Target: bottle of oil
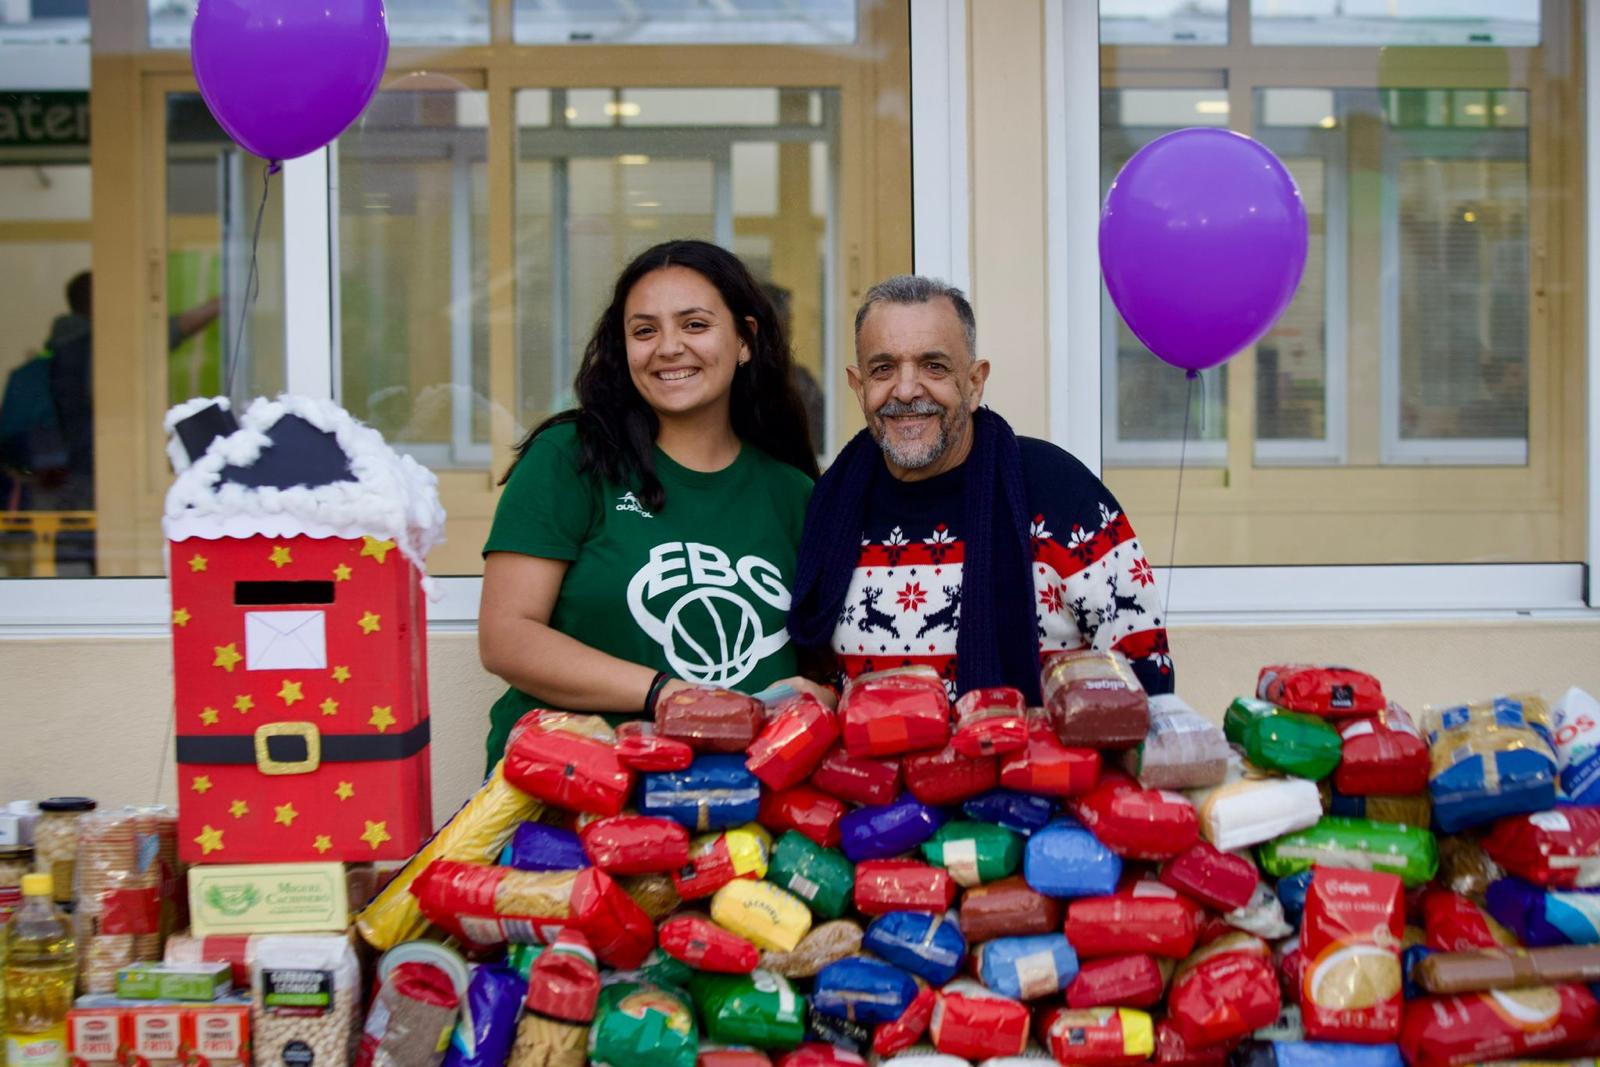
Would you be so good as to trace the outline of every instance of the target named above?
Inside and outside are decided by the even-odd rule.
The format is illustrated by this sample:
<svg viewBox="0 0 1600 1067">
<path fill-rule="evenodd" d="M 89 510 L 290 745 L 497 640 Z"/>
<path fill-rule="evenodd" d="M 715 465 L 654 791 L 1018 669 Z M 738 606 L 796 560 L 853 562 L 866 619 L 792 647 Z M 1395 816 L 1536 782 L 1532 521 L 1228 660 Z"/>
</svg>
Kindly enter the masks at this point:
<svg viewBox="0 0 1600 1067">
<path fill-rule="evenodd" d="M 53 904 L 51 874 L 37 873 L 23 876 L 23 905 L 13 914 L 5 932 L 5 990 L 7 1067 L 66 1067 L 66 1015 L 73 1002 L 76 973 L 76 949 L 71 924 Z"/>
</svg>

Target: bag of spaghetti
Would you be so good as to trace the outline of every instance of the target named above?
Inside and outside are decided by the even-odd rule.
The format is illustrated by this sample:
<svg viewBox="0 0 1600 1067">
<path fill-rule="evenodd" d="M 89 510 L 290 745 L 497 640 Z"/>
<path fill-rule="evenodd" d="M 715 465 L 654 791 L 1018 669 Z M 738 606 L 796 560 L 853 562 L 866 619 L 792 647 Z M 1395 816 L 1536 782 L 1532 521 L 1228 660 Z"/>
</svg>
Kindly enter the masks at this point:
<svg viewBox="0 0 1600 1067">
<path fill-rule="evenodd" d="M 619 814 L 632 789 L 634 774 L 617 756 L 615 734 L 601 717 L 535 710 L 522 717 L 514 727 L 505 753 L 504 774 L 509 784 L 538 799 L 570 811 L 609 815 Z"/>
<path fill-rule="evenodd" d="M 1403 885 L 1398 875 L 1318 866 L 1309 888 L 1300 943 L 1306 960 L 1300 1001 L 1306 1037 L 1316 1040 L 1375 1043 L 1394 1041 L 1399 1035 L 1402 1015 L 1402 977 L 1400 946 L 1404 923 Z"/>
<path fill-rule="evenodd" d="M 570 930 L 559 935 L 554 944 L 535 961 L 530 972 L 525 1002 L 526 1010 L 516 1028 L 515 1042 L 504 1067 L 583 1067 L 587 1058 L 590 1030 L 600 992 L 600 978 L 592 951 L 580 933 Z"/>
<path fill-rule="evenodd" d="M 1556 758 L 1552 744 L 1553 718 L 1542 698 L 1531 697 L 1499 697 L 1476 703 L 1427 709 L 1425 716 L 1432 765 L 1429 783 L 1436 823 L 1443 832 L 1453 833 L 1510 815 L 1547 810 L 1555 804 Z"/>
</svg>

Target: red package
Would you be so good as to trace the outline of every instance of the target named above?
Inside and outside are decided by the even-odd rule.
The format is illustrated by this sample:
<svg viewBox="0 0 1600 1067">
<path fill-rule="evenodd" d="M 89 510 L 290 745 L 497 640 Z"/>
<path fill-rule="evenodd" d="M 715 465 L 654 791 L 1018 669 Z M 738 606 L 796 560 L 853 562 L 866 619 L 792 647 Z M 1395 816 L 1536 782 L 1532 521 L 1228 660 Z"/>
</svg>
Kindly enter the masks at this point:
<svg viewBox="0 0 1600 1067">
<path fill-rule="evenodd" d="M 1019 1055 L 1027 1044 L 1030 1013 L 1025 1005 L 993 993 L 975 982 L 959 980 L 948 984 L 939 992 L 929 1025 L 934 1045 L 940 1053 L 974 1061 L 1000 1056 Z"/>
<path fill-rule="evenodd" d="M 998 762 L 994 756 L 972 757 L 964 755 L 948 745 L 940 750 L 907 756 L 904 762 L 904 777 L 907 790 L 920 802 L 933 806 L 953 806 L 998 786 Z"/>
<path fill-rule="evenodd" d="M 1399 1035 L 1403 1005 L 1400 948 L 1404 925 L 1404 886 L 1398 874 L 1317 866 L 1308 891 L 1300 940 L 1306 962 L 1300 1000 L 1307 1039 L 1340 1042 L 1379 1043 L 1393 1041 Z"/>
<path fill-rule="evenodd" d="M 1192 1047 L 1187 1044 L 1177 1030 L 1166 1020 L 1162 1019 L 1155 1026 L 1155 1054 L 1152 1063 L 1166 1067 L 1226 1067 L 1229 1054 L 1236 1043 L 1204 1047 Z"/>
<path fill-rule="evenodd" d="M 637 815 L 617 815 L 598 819 L 581 826 L 580 839 L 586 855 L 594 865 L 614 875 L 661 873 L 678 869 L 688 861 L 689 835 L 686 829 L 671 819 Z"/>
<path fill-rule="evenodd" d="M 386 1065 L 398 1061 L 397 1050 L 432 1036 L 420 1031 L 424 1020 L 446 1016 L 453 1020 L 459 1014 L 460 998 L 452 977 L 441 968 L 430 963 L 404 962 L 393 967 L 381 986 L 360 1038 L 354 1067 L 371 1067 L 378 1056 Z M 137 1055 L 137 1062 L 150 1063 L 149 1059 Z M 21 1056 L 15 1052 L 11 1056 L 20 1062 Z M 439 1024 L 435 1021 L 428 1028 Z"/>
<path fill-rule="evenodd" d="M 505 753 L 503 774 L 508 784 L 534 798 L 571 811 L 615 815 L 621 811 L 633 786 L 633 772 L 621 763 L 612 744 L 579 730 L 592 730 L 591 723 L 604 724 L 597 718 L 535 709 L 517 722 L 519 730 Z"/>
<path fill-rule="evenodd" d="M 1076 899 L 1068 902 L 1064 933 L 1080 958 L 1114 956 L 1137 952 L 1180 960 L 1190 954 L 1196 942 L 1199 908 L 1170 887 L 1148 879 L 1127 881 L 1112 895 Z"/>
<path fill-rule="evenodd" d="M 659 946 L 664 953 L 698 970 L 730 974 L 744 974 L 755 970 L 759 963 L 760 951 L 750 942 L 718 926 L 704 915 L 682 914 L 664 921 L 658 931 Z"/>
<path fill-rule="evenodd" d="M 860 1055 L 849 1050 L 818 1042 L 808 1042 L 785 1054 L 777 1062 L 776 1067 L 865 1067 L 867 1061 Z M 709 1053 L 702 1052 L 700 1067 L 707 1067 L 704 1057 Z"/>
<path fill-rule="evenodd" d="M 968 890 L 963 896 L 958 916 L 961 932 L 970 947 L 998 937 L 1035 935 L 1054 933 L 1061 928 L 1061 903 L 1032 889 L 1019 874 Z"/>
<path fill-rule="evenodd" d="M 574 1023 L 590 1023 L 594 1018 L 601 982 L 593 951 L 582 934 L 573 928 L 560 932 L 550 948 L 533 961 L 525 1003 L 528 1009 L 547 1017 Z"/>
<path fill-rule="evenodd" d="M 854 900 L 856 909 L 867 915 L 880 915 L 892 911 L 917 911 L 942 914 L 953 905 L 958 890 L 947 869 L 909 860 L 868 860 L 855 867 Z"/>
<path fill-rule="evenodd" d="M 849 809 L 843 801 L 810 786 L 802 785 L 778 792 L 762 791 L 757 821 L 776 837 L 788 830 L 796 830 L 823 848 L 838 848 L 841 840 L 840 823 Z"/>
<path fill-rule="evenodd" d="M 1154 1040 L 1150 1017 L 1142 1012 L 1105 1008 L 1087 1009 L 1055 1008 L 1044 1013 L 1040 1019 L 1039 1028 L 1041 1040 L 1057 1063 L 1117 1067 L 1145 1062 L 1152 1053 Z"/>
<path fill-rule="evenodd" d="M 658 733 L 653 723 L 645 720 L 633 719 L 616 726 L 616 754 L 623 765 L 633 770 L 643 772 L 667 772 L 687 769 L 693 761 L 694 751 L 686 742 L 665 737 Z"/>
<path fill-rule="evenodd" d="M 1430 886 L 1422 896 L 1422 911 L 1426 934 L 1426 945 L 1431 951 L 1454 952 L 1483 948 L 1517 947 L 1515 938 L 1467 897 Z"/>
<path fill-rule="evenodd" d="M 661 736 L 686 742 L 698 753 L 741 753 L 748 749 L 765 724 L 765 706 L 753 697 L 722 688 L 692 686 L 659 697 L 655 709 L 655 726 Z"/>
<path fill-rule="evenodd" d="M 1275 665 L 1262 668 L 1258 678 L 1257 696 L 1285 709 L 1328 717 L 1342 717 L 1377 714 L 1385 710 L 1387 703 L 1378 680 L 1370 674 L 1346 667 L 1303 665 Z"/>
<path fill-rule="evenodd" d="M 1573 984 L 1515 990 L 1425 997 L 1408 1002 L 1399 1041 L 1407 1063 L 1454 1067 L 1483 1061 L 1522 1057 L 1536 1052 L 1560 1050 L 1593 1034 L 1600 1012 L 1592 993 L 1582 985 Z"/>
<path fill-rule="evenodd" d="M 1220 939 L 1194 953 L 1177 969 L 1168 994 L 1168 1019 L 1186 1044 L 1194 1048 L 1222 1045 L 1242 1038 L 1275 1021 L 1280 1013 L 1281 999 L 1268 945 L 1257 937 L 1241 932 Z"/>
<path fill-rule="evenodd" d="M 1274 957 L 1280 979 L 1280 989 L 1285 1003 L 1300 1004 L 1305 968 L 1305 957 L 1300 948 L 1300 938 L 1296 936 L 1281 943 L 1274 948 Z"/>
<path fill-rule="evenodd" d="M 1500 819 L 1482 841 L 1483 850 L 1507 871 L 1542 886 L 1563 889 L 1600 884 L 1600 807 L 1570 807 Z"/>
<path fill-rule="evenodd" d="M 833 712 L 809 694 L 801 694 L 783 702 L 748 750 L 747 767 L 768 789 L 781 790 L 797 785 L 813 772 L 839 737 L 838 722 Z"/>
<path fill-rule="evenodd" d="M 1243 856 L 1220 851 L 1203 839 L 1162 865 L 1159 874 L 1160 881 L 1217 911 L 1226 912 L 1243 907 L 1249 903 L 1259 882 L 1259 872 L 1255 864 Z"/>
<path fill-rule="evenodd" d="M 901 761 L 894 759 L 878 759 L 851 756 L 842 746 L 827 754 L 810 777 L 810 784 L 846 802 L 867 806 L 881 806 L 891 803 L 900 793 L 902 777 Z"/>
<path fill-rule="evenodd" d="M 735 862 L 725 833 L 700 837 L 692 844 L 686 863 L 671 872 L 671 878 L 678 896 L 686 901 L 710 896 L 725 885 L 738 878 L 757 880 L 765 874 L 765 863 L 743 870 Z"/>
<path fill-rule="evenodd" d="M 1018 690 L 1007 687 L 992 687 L 967 691 L 957 701 L 954 708 L 955 726 L 950 742 L 957 752 L 968 757 L 990 756 L 1003 754 L 1025 748 L 1028 736 L 1026 697 Z"/>
<path fill-rule="evenodd" d="M 944 684 L 935 671 L 925 667 L 906 667 L 860 675 L 848 683 L 840 703 L 843 743 L 852 756 L 882 757 L 942 747 L 948 741 L 950 708 Z"/>
<path fill-rule="evenodd" d="M 1199 817 L 1192 804 L 1181 794 L 1164 790 L 1145 789 L 1121 772 L 1107 772 L 1093 790 L 1073 803 L 1072 807 L 1077 817 L 1107 848 L 1125 858 L 1159 861 L 1176 856 L 1190 848 L 1199 840 Z"/>
<path fill-rule="evenodd" d="M 1348 795 L 1406 795 L 1426 793 L 1431 766 L 1428 746 L 1410 717 L 1400 705 L 1389 701 L 1385 709 L 1374 715 L 1344 722 L 1340 726 L 1342 745 L 1341 760 L 1333 774 L 1333 787 L 1337 792 Z"/>
<path fill-rule="evenodd" d="M 1000 768 L 1000 784 L 1005 788 L 1039 795 L 1060 797 L 1080 795 L 1093 790 L 1100 776 L 1101 756 L 1097 749 L 1068 747 L 1060 742 L 1047 718 L 1037 713 L 1029 717 L 1026 745 L 1003 758 Z"/>
<path fill-rule="evenodd" d="M 742 1047 L 701 1048 L 696 1059 L 696 1067 L 772 1067 L 772 1062 L 766 1054 L 757 1049 Z M 828 1062 L 828 1060 L 802 1062 L 820 1064 Z M 837 1062 L 855 1064 L 854 1060 Z"/>
<path fill-rule="evenodd" d="M 1084 961 L 1065 992 L 1068 1006 L 1076 1010 L 1102 1006 L 1122 1006 L 1136 1008 L 1148 1008 L 1158 1003 L 1164 992 L 1164 977 L 1154 957 L 1143 954 L 1131 954 Z"/>
<path fill-rule="evenodd" d="M 879 1058 L 887 1058 L 913 1045 L 920 1040 L 928 1028 L 937 999 L 937 990 L 931 986 L 923 986 L 896 1020 L 880 1024 L 874 1029 L 872 1049 Z"/>
</svg>

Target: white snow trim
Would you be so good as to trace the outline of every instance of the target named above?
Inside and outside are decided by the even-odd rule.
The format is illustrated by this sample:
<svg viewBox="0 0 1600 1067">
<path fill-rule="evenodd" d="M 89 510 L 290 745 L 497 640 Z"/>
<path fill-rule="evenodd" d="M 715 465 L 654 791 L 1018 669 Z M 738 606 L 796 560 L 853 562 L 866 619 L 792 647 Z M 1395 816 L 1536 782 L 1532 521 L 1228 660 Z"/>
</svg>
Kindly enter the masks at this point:
<svg viewBox="0 0 1600 1067">
<path fill-rule="evenodd" d="M 164 420 L 164 430 L 167 435 L 166 453 L 175 474 L 182 474 L 190 465 L 190 457 L 175 432 L 176 424 L 210 406 L 216 406 L 225 411 L 231 410 L 231 403 L 228 397 L 196 397 L 177 405 L 169 410 Z"/>
<path fill-rule="evenodd" d="M 166 497 L 164 529 L 168 538 L 303 534 L 315 537 L 372 537 L 394 541 L 402 554 L 419 569 L 431 594 L 432 583 L 426 579 L 425 557 L 444 537 L 445 513 L 439 502 L 436 476 L 412 458 L 392 451 L 377 431 L 357 420 L 331 400 L 282 395 L 274 400 L 258 398 L 239 416 L 240 430 L 211 442 L 205 454 L 178 474 Z M 286 414 L 297 415 L 321 430 L 332 433 L 349 460 L 354 480 L 315 487 L 259 488 L 218 482 L 225 465 L 249 467 L 271 443 L 265 432 Z M 169 430 L 181 419 L 207 405 L 211 400 L 190 400 L 170 411 L 166 423 Z"/>
</svg>

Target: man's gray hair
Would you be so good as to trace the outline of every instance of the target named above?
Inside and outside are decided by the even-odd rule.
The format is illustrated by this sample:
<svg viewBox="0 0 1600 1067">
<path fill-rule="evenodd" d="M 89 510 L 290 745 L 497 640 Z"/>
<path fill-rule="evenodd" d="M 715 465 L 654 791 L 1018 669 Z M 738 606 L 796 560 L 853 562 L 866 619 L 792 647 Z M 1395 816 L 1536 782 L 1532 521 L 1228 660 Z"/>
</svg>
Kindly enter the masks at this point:
<svg viewBox="0 0 1600 1067">
<path fill-rule="evenodd" d="M 940 280 L 913 274 L 900 274 L 877 283 L 868 290 L 855 316 L 854 330 L 857 340 L 868 313 L 876 305 L 882 303 L 904 305 L 923 304 L 942 297 L 951 302 L 963 327 L 969 355 L 976 359 L 976 326 L 974 312 L 964 293 L 959 289 Z"/>
</svg>

